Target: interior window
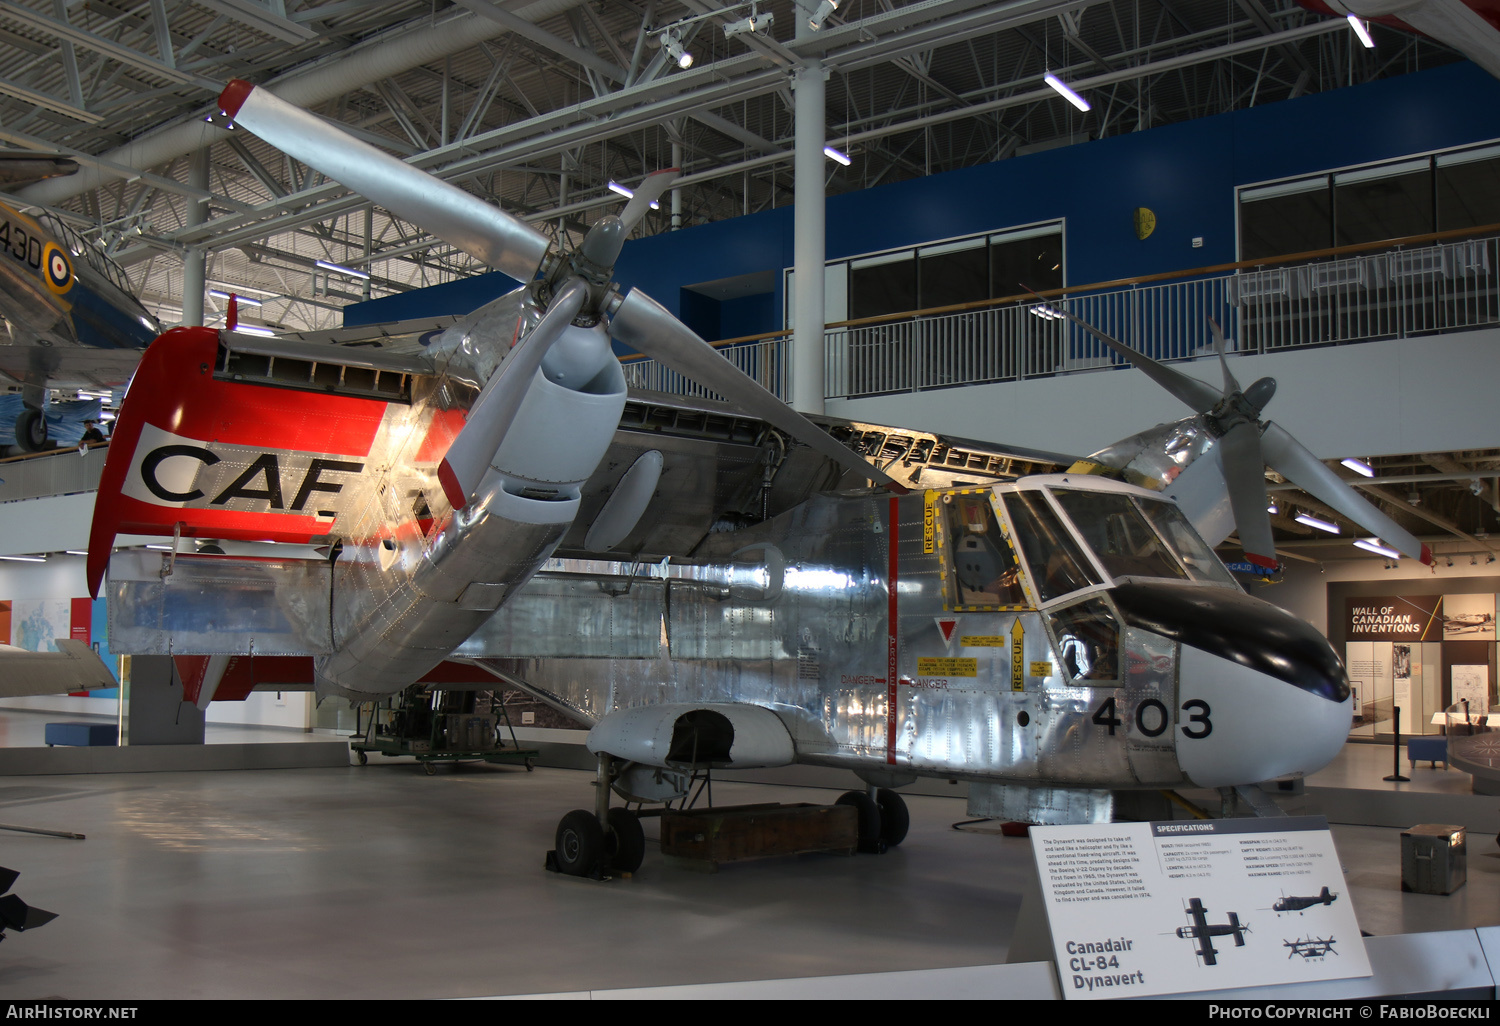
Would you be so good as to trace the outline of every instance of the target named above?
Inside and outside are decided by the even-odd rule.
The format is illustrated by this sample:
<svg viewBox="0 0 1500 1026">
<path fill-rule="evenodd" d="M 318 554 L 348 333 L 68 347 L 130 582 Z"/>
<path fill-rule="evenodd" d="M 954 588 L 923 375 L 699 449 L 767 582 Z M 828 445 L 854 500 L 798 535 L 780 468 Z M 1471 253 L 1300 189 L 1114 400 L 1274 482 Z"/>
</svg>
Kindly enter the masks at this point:
<svg viewBox="0 0 1500 1026">
<path fill-rule="evenodd" d="M 1006 494 L 1003 498 L 1005 509 L 1013 525 L 1017 542 L 1033 583 L 1042 601 L 1047 601 L 1080 589 L 1101 583 L 1088 561 L 1040 491 L 1020 491 Z"/>
<path fill-rule="evenodd" d="M 952 606 L 1016 606 L 1028 604 L 1020 578 L 1020 568 L 1009 542 L 1003 537 L 986 492 L 948 494 L 943 496 L 944 519 L 943 524 L 953 572 L 948 598 Z"/>
</svg>

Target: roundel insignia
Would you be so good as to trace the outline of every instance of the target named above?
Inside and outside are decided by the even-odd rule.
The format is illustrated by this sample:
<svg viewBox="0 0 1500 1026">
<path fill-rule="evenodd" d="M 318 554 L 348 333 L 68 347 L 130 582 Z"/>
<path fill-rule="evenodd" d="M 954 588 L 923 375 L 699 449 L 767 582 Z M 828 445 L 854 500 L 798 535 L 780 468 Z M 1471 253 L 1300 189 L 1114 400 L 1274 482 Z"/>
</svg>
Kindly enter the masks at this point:
<svg viewBox="0 0 1500 1026">
<path fill-rule="evenodd" d="M 1147 207 L 1137 207 L 1134 212 L 1134 227 L 1138 239 L 1143 240 L 1152 234 L 1156 226 L 1156 214 Z"/>
<path fill-rule="evenodd" d="M 64 249 L 55 243 L 49 242 L 44 245 L 42 257 L 42 269 L 48 288 L 55 294 L 60 295 L 67 292 L 72 286 L 74 278 L 73 269 Z"/>
</svg>

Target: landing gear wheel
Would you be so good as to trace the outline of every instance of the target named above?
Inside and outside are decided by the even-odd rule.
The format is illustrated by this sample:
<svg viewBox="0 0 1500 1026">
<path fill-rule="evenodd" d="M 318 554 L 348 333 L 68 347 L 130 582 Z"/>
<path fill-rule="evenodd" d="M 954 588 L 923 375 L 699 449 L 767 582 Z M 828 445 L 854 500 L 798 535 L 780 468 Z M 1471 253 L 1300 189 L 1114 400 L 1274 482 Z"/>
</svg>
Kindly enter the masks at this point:
<svg viewBox="0 0 1500 1026">
<path fill-rule="evenodd" d="M 609 808 L 608 817 L 610 831 L 605 840 L 605 847 L 610 866 L 616 871 L 622 873 L 633 873 L 638 870 L 644 858 L 646 844 L 643 830 L 638 816 L 625 808 Z"/>
<path fill-rule="evenodd" d="M 34 409 L 25 409 L 17 418 L 15 425 L 15 436 L 18 447 L 26 452 L 36 452 L 45 449 L 48 444 L 48 433 L 46 420 L 42 411 Z"/>
<path fill-rule="evenodd" d="M 849 791 L 839 797 L 834 804 L 854 807 L 858 814 L 858 847 L 861 852 L 872 853 L 881 853 L 886 849 L 881 837 L 881 809 L 865 791 Z"/>
<path fill-rule="evenodd" d="M 363 766 L 367 765 L 368 761 L 367 754 L 363 751 L 359 751 L 357 754 L 359 765 Z"/>
<path fill-rule="evenodd" d="M 880 839 L 888 848 L 898 846 L 904 839 L 909 829 L 909 813 L 903 798 L 895 791 L 885 788 L 877 790 L 876 801 L 880 816 Z"/>
<path fill-rule="evenodd" d="M 555 859 L 558 870 L 564 874 L 582 877 L 592 875 L 597 869 L 605 850 L 605 832 L 592 812 L 581 810 L 574 810 L 563 817 L 558 826 L 555 837 Z"/>
<path fill-rule="evenodd" d="M 425 774 L 430 776 L 436 774 L 436 768 L 433 762 L 429 761 L 425 761 L 423 764 Z"/>
</svg>

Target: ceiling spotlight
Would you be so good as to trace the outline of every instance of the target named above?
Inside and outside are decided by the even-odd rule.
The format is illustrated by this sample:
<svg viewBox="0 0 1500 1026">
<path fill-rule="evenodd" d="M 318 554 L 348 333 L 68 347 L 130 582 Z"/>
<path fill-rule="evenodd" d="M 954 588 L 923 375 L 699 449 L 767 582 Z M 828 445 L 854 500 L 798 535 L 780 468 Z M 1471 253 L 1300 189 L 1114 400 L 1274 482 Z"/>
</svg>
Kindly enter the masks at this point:
<svg viewBox="0 0 1500 1026">
<path fill-rule="evenodd" d="M 1486 564 L 1493 564 L 1496 560 L 1496 556 L 1492 553 L 1487 554 Z"/>
<path fill-rule="evenodd" d="M 1368 24 L 1351 12 L 1347 17 L 1349 24 L 1360 41 L 1365 48 L 1375 48 L 1375 43 L 1369 32 Z"/>
<path fill-rule="evenodd" d="M 1267 510 L 1268 514 L 1274 515 L 1278 513 L 1278 507 L 1274 502 L 1268 505 Z"/>
<path fill-rule="evenodd" d="M 1301 511 L 1294 519 L 1297 522 L 1329 533 L 1340 534 L 1342 530 L 1338 525 Z"/>
<path fill-rule="evenodd" d="M 680 68 L 687 69 L 693 65 L 693 55 L 684 48 L 680 35 L 676 32 L 670 30 L 662 33 L 660 37 L 660 44 Z"/>
<path fill-rule="evenodd" d="M 1367 478 L 1372 478 L 1376 475 L 1374 469 L 1367 463 L 1361 460 L 1354 458 L 1346 458 L 1341 461 L 1342 465 Z"/>
<path fill-rule="evenodd" d="M 1407 497 L 1407 500 L 1410 505 L 1416 506 L 1421 503 L 1421 497 L 1414 487 L 1409 493 Z"/>
<path fill-rule="evenodd" d="M 1091 109 L 1090 103 L 1055 76 L 1049 72 L 1044 75 L 1044 82 L 1066 99 L 1080 111 L 1086 112 Z"/>
<path fill-rule="evenodd" d="M 810 27 L 814 30 L 820 30 L 828 17 L 838 8 L 839 0 L 823 0 L 809 20 Z"/>
<path fill-rule="evenodd" d="M 1451 556 L 1446 558 L 1446 566 L 1450 568 L 1454 566 L 1453 560 Z"/>
<path fill-rule="evenodd" d="M 1478 566 L 1477 554 L 1471 555 L 1471 559 L 1470 566 Z"/>
<path fill-rule="evenodd" d="M 1479 477 L 1470 478 L 1469 488 L 1472 494 L 1476 496 L 1482 495 L 1483 491 L 1483 485 Z"/>
<path fill-rule="evenodd" d="M 723 32 L 726 39 L 742 34 L 752 34 L 758 32 L 769 33 L 774 21 L 774 15 L 770 13 L 760 14 L 752 9 L 752 14 L 739 20 L 723 26 Z"/>
</svg>

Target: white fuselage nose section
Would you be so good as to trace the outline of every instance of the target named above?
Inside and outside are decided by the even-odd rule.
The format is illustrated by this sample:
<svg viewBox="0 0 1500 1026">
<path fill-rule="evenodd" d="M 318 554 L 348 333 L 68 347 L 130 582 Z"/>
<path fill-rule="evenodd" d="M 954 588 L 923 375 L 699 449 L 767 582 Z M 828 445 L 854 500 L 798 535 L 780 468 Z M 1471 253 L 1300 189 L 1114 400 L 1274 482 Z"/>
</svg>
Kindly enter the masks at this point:
<svg viewBox="0 0 1500 1026">
<path fill-rule="evenodd" d="M 1180 768 L 1199 787 L 1220 787 L 1314 772 L 1331 762 L 1347 740 L 1352 721 L 1353 697 L 1337 703 L 1235 662 L 1184 644 L 1180 651 L 1180 715 L 1177 749 Z"/>
</svg>

